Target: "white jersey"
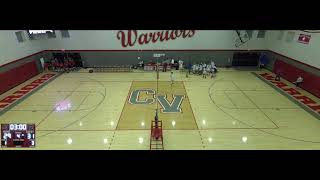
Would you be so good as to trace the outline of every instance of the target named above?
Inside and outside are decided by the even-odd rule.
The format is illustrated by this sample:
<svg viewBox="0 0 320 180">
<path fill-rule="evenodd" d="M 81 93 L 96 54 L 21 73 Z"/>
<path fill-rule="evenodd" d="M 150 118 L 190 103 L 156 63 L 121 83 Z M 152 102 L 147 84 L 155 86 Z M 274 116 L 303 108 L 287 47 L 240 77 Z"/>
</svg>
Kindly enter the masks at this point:
<svg viewBox="0 0 320 180">
<path fill-rule="evenodd" d="M 203 74 L 207 74 L 206 68 L 203 68 Z"/>
<path fill-rule="evenodd" d="M 179 60 L 179 68 L 182 69 L 183 67 L 183 61 Z"/>
<path fill-rule="evenodd" d="M 171 81 L 174 81 L 174 75 L 172 74 L 170 74 L 170 77 Z"/>
<path fill-rule="evenodd" d="M 299 83 L 303 82 L 303 78 L 301 76 L 297 78 L 299 79 L 296 80 L 297 83 Z"/>
<path fill-rule="evenodd" d="M 215 67 L 215 64 L 212 60 L 211 62 L 211 66 L 214 67 Z"/>
<path fill-rule="evenodd" d="M 199 67 L 198 65 L 195 65 L 195 70 L 198 71 Z"/>
<path fill-rule="evenodd" d="M 44 58 L 40 58 L 41 65 L 44 70 Z"/>
<path fill-rule="evenodd" d="M 203 67 L 202 65 L 199 65 L 199 70 L 202 71 Z"/>
<path fill-rule="evenodd" d="M 209 65 L 207 65 L 206 70 L 208 72 L 210 72 L 211 68 L 211 66 Z"/>
<path fill-rule="evenodd" d="M 193 65 L 192 68 L 194 72 L 196 69 L 196 65 Z"/>
<path fill-rule="evenodd" d="M 218 68 L 214 65 L 212 65 L 213 70 L 214 69 L 216 69 Z"/>
</svg>

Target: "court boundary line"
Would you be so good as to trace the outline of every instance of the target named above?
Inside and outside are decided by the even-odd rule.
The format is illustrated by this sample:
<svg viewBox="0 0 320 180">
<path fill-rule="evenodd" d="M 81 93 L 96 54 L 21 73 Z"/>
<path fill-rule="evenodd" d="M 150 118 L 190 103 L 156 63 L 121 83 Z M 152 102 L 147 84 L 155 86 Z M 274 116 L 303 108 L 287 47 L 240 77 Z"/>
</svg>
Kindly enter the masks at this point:
<svg viewBox="0 0 320 180">
<path fill-rule="evenodd" d="M 55 130 L 47 129 L 49 130 L 43 129 L 42 130 L 38 130 L 36 131 L 43 132 L 49 132 L 47 131 L 56 132 L 91 132 L 89 131 L 96 132 L 104 132 L 129 131 L 150 131 L 150 129 L 99 129 L 90 129 L 86 130 L 84 129 L 72 130 L 74 129 L 69 130 L 67 129 Z M 162 129 L 165 131 L 205 131 L 222 130 L 254 130 L 265 129 L 276 130 L 280 128 L 271 127 L 273 128 L 263 128 L 265 127 L 257 128 L 236 128 L 230 127 L 232 128 L 215 128 L 197 129 Z"/>
<path fill-rule="evenodd" d="M 263 129 L 254 129 L 252 130 L 256 130 L 266 134 L 274 136 L 288 140 L 303 142 L 308 143 L 314 143 L 316 144 L 320 143 L 320 141 L 305 140 L 303 139 L 294 138 L 282 135 L 276 134 L 272 132 L 267 131 Z M 228 113 L 227 113 L 218 106 L 216 105 L 220 110 L 224 112 L 231 117 L 236 120 L 250 127 L 251 127 L 253 126 L 249 124 L 241 121 L 241 120 L 238 119 L 233 117 L 233 116 Z M 212 98 L 210 92 L 210 90 L 215 83 L 216 82 L 213 82 L 208 89 L 208 93 L 210 98 L 212 102 L 212 103 L 216 104 L 215 102 Z M 278 128 L 276 129 L 281 129 L 279 128 Z"/>
<path fill-rule="evenodd" d="M 112 140 L 110 144 L 109 142 L 109 145 L 108 150 L 111 150 L 111 147 L 113 143 L 115 138 L 116 131 L 115 129 L 112 136 Z"/>
<path fill-rule="evenodd" d="M 234 117 L 234 116 L 229 113 L 228 113 L 224 110 L 223 109 L 220 105 L 219 105 L 213 100 L 211 90 L 217 81 L 214 81 L 208 88 L 208 95 L 212 103 L 221 111 L 228 116 L 234 120 L 235 120 L 241 123 L 242 124 L 247 126 L 251 128 L 249 129 L 253 129 L 262 130 L 261 128 L 257 128 L 250 124 L 246 122 Z M 275 129 L 279 129 L 279 127 L 277 128 L 273 128 Z M 228 109 L 227 107 L 226 109 Z"/>
<path fill-rule="evenodd" d="M 320 115 L 299 101 L 298 101 L 288 94 L 279 88 L 278 88 L 275 86 L 270 82 L 265 79 L 256 73 L 255 72 L 251 72 L 253 75 L 267 84 L 274 89 L 279 93 L 286 97 L 292 102 L 300 107 L 311 115 L 315 117 L 316 119 L 320 120 Z"/>
<path fill-rule="evenodd" d="M 254 109 L 257 110 L 261 109 L 264 110 L 269 110 L 273 109 L 277 110 L 277 109 L 281 110 L 288 109 L 301 109 L 299 108 L 284 107 L 278 108 L 271 107 L 269 108 L 263 108 L 259 107 L 259 109 L 257 108 L 241 107 L 236 107 L 238 106 L 232 107 L 228 107 L 228 106 L 216 103 L 215 103 L 217 106 L 222 107 L 227 109 L 244 110 Z M 272 94 L 276 94 L 278 93 L 273 91 L 267 90 L 243 90 L 238 87 L 237 86 L 237 90 L 213 90 L 216 92 L 223 92 L 229 99 L 229 97 L 226 92 L 247 92 L 245 91 L 253 92 L 251 91 L 258 92 L 270 92 Z M 224 82 L 230 82 L 236 86 L 232 80 L 224 80 Z M 219 79 L 219 81 L 221 80 L 223 79 Z M 247 98 L 249 101 L 251 100 Z M 217 79 L 216 81 L 218 81 Z"/>
<path fill-rule="evenodd" d="M 194 114 L 193 109 L 191 105 L 190 98 L 189 100 L 188 92 L 186 90 L 184 83 L 184 81 L 182 81 L 183 87 L 186 94 L 186 96 L 189 102 L 189 106 L 190 106 L 194 121 L 197 127 L 197 130 L 199 130 L 199 127 L 196 119 Z"/>
<path fill-rule="evenodd" d="M 45 121 L 46 121 L 49 116 L 56 110 L 56 106 L 54 106 L 50 112 L 36 124 L 36 128 L 37 127 Z M 71 96 L 74 92 L 75 91 L 71 91 L 70 94 L 66 95 L 63 99 L 62 101 L 64 101 Z M 80 84 L 74 89 L 78 89 L 79 88 L 81 84 Z"/>
<path fill-rule="evenodd" d="M 59 131 L 62 130 L 64 130 L 75 123 L 86 117 L 98 108 L 105 99 L 107 95 L 106 94 L 106 89 L 104 85 L 102 83 L 98 82 L 100 85 L 104 87 L 105 94 L 102 99 L 97 105 L 94 109 L 90 110 L 90 112 L 89 112 L 83 116 L 76 120 L 57 130 L 52 131 L 46 134 L 39 136 L 38 139 L 49 135 Z M 81 84 L 80 82 L 79 87 Z M 90 79 L 92 78 L 87 78 Z"/>
<path fill-rule="evenodd" d="M 30 109 L 24 109 L 14 110 L 11 109 L 7 111 L 18 112 L 39 112 L 50 111 L 53 109 L 36 109 L 38 110 Z M 97 104 L 90 107 L 85 108 L 87 109 L 79 109 L 80 106 L 77 108 L 73 110 L 69 109 L 71 110 L 64 110 L 60 112 L 73 112 L 82 111 L 86 111 L 90 110 L 96 106 Z M 101 92 L 97 91 L 73 91 L 73 93 L 76 92 L 88 92 L 88 94 L 83 96 L 87 99 L 89 95 L 93 94 L 91 93 L 96 93 L 101 95 L 104 96 Z M 38 105 L 36 106 L 43 107 L 51 107 L 51 105 Z M 72 92 L 70 91 L 53 91 L 56 92 Z M 84 103 L 80 104 L 81 105 Z"/>
<path fill-rule="evenodd" d="M 256 108 L 257 109 L 263 114 L 264 114 L 265 117 L 267 117 L 267 119 L 273 123 L 278 129 L 280 127 L 262 110 L 263 109 L 259 107 L 246 93 L 233 81 L 232 82 L 243 95 L 253 104 Z"/>
<path fill-rule="evenodd" d="M 7 112 L 25 100 L 32 95 L 37 92 L 51 82 L 59 77 L 62 73 L 56 73 L 55 76 L 54 76 L 47 81 L 39 85 L 39 86 L 28 93 L 20 98 L 21 99 L 18 99 L 14 102 L 6 107 L 6 108 L 0 111 L 0 117 Z M 43 75 L 45 75 L 44 73 Z"/>
<path fill-rule="evenodd" d="M 115 129 L 116 130 L 118 130 L 118 127 L 120 123 L 122 115 L 123 115 L 124 107 L 125 109 L 126 104 L 129 100 L 130 95 L 132 87 L 134 81 L 131 81 L 130 88 L 129 88 L 127 96 L 125 101 L 123 105 L 123 106 L 119 119 L 117 123 L 117 125 Z"/>
<path fill-rule="evenodd" d="M 184 81 L 176 81 L 174 82 L 178 82 L 182 84 L 182 88 L 184 91 L 186 95 L 189 102 L 189 107 L 190 107 L 193 118 L 193 122 L 195 123 L 196 127 L 197 128 L 191 130 L 199 130 L 199 127 L 193 112 L 193 110 L 189 99 L 187 93 L 184 83 Z M 132 81 L 128 94 L 128 96 L 126 100 L 129 101 L 129 94 L 131 93 L 132 87 L 134 82 L 148 82 L 146 83 L 152 82 L 156 82 L 154 81 Z M 118 125 L 120 124 L 121 116 L 122 118 L 124 108 L 127 102 L 125 102 L 123 107 L 121 113 L 116 129 L 117 130 L 129 130 L 127 129 L 118 129 Z M 133 129 L 136 130 L 146 130 L 144 129 Z M 184 130 L 182 129 L 171 129 L 174 130 Z M 171 82 L 169 81 L 160 81 L 163 82 Z M 181 108 L 181 113 L 182 115 L 183 111 Z M 159 113 L 159 119 L 160 117 L 161 113 L 160 115 Z M 158 101 L 155 103 L 159 103 Z M 165 130 L 167 129 L 162 129 Z M 173 96 L 173 93 L 172 94 Z M 192 123 L 192 120 L 191 121 Z"/>
</svg>

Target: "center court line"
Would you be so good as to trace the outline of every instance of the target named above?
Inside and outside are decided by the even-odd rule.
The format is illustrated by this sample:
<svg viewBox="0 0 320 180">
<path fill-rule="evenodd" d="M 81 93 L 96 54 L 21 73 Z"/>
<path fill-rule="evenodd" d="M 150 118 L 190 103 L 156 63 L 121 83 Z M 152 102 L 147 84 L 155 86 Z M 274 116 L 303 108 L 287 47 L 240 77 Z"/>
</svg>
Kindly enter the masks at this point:
<svg viewBox="0 0 320 180">
<path fill-rule="evenodd" d="M 110 150 L 114 140 L 116 131 L 114 131 L 112 138 L 112 140 L 110 144 L 109 145 L 108 150 Z"/>
<path fill-rule="evenodd" d="M 205 149 L 205 146 L 202 135 L 201 134 L 200 130 L 198 130 L 198 131 L 201 141 L 203 149 Z"/>
</svg>

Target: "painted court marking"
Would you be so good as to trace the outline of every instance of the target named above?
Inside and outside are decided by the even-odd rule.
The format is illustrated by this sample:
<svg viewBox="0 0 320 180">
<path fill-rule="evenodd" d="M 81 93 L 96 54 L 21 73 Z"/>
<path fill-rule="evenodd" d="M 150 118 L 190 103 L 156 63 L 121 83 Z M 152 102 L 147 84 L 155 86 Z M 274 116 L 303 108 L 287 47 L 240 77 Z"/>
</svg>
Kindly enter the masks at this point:
<svg viewBox="0 0 320 180">
<path fill-rule="evenodd" d="M 129 91 L 128 97 L 118 122 L 117 130 L 122 129 L 128 130 L 131 129 L 150 129 L 151 125 L 151 121 L 154 119 L 156 108 L 157 103 L 159 107 L 159 118 L 163 121 L 164 129 L 198 129 L 196 121 L 194 119 L 191 106 L 188 98 L 185 98 L 187 93 L 184 87 L 183 82 L 179 81 L 175 82 L 175 91 L 171 90 L 169 81 L 163 81 L 159 82 L 159 92 L 155 98 L 155 93 L 149 93 L 155 91 L 156 87 L 156 83 L 153 81 L 133 81 Z M 150 92 L 145 92 L 147 88 Z"/>
<path fill-rule="evenodd" d="M 284 95 L 291 98 L 288 98 L 297 104 L 318 119 L 320 119 L 320 105 L 316 102 L 310 98 L 304 95 L 296 89 L 294 88 L 290 88 L 286 83 L 278 81 L 275 80 L 275 76 L 271 75 L 273 74 L 266 73 L 262 73 L 258 74 L 254 73 L 257 77 L 265 81 L 266 82 L 272 87 L 280 92 Z"/>
<path fill-rule="evenodd" d="M 57 74 L 44 74 L 46 75 L 42 75 L 41 77 L 27 85 L 23 87 L 19 90 L 14 92 L 10 95 L 0 100 L 0 113 L 2 113 L 9 109 L 9 108 L 13 107 L 13 105 L 17 103 L 23 99 L 30 95 L 35 91 L 42 87 L 50 80 L 57 76 Z"/>
<path fill-rule="evenodd" d="M 247 123 L 242 121 L 230 114 L 225 111 L 220 107 L 216 103 L 212 97 L 212 94 L 210 92 L 211 89 L 215 83 L 216 82 L 212 83 L 208 89 L 208 93 L 211 100 L 213 104 L 214 104 L 223 112 L 229 116 L 233 119 L 236 120 L 241 123 L 253 129 L 254 130 L 259 131 L 263 133 L 278 137 L 279 138 L 281 138 L 294 141 L 304 142 L 309 143 L 313 143 L 317 144 L 320 143 L 320 141 L 316 141 L 300 139 L 291 137 L 285 135 L 281 135 L 274 132 L 270 132 L 263 128 L 256 128 L 251 125 Z M 253 71 L 252 74 L 257 75 L 255 76 L 262 80 L 264 79 L 255 73 Z M 279 127 L 277 128 L 272 128 L 268 130 L 275 129 L 280 129 Z M 266 80 L 265 82 L 267 82 Z"/>
</svg>

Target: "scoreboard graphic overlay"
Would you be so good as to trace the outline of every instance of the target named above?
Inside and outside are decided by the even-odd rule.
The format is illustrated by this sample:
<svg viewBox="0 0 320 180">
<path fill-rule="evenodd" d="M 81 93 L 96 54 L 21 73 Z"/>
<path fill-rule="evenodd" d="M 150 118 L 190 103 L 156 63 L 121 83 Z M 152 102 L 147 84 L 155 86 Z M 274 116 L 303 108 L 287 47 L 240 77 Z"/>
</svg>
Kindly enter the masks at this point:
<svg viewBox="0 0 320 180">
<path fill-rule="evenodd" d="M 7 147 L 8 148 L 20 148 L 18 147 L 26 148 L 30 148 L 35 147 L 35 124 L 27 124 L 19 123 L 17 124 L 1 124 L 1 147 L 3 148 Z"/>
</svg>

